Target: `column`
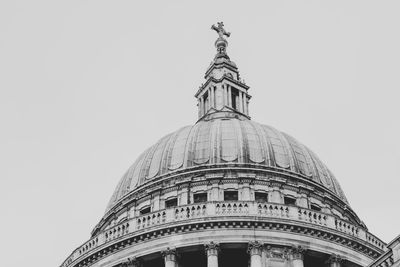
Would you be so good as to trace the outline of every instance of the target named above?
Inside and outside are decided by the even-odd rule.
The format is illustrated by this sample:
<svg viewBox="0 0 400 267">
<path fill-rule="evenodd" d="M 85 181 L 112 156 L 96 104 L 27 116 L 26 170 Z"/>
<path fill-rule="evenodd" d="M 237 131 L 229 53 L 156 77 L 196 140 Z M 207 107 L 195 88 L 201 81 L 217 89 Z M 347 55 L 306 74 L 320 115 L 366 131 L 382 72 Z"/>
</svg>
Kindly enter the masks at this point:
<svg viewBox="0 0 400 267">
<path fill-rule="evenodd" d="M 243 93 L 243 102 L 244 110 L 244 114 L 248 115 L 247 108 L 247 98 L 246 93 Z"/>
<path fill-rule="evenodd" d="M 260 242 L 256 241 L 250 241 L 248 245 L 248 250 L 247 250 L 250 255 L 250 267 L 262 267 L 262 262 L 261 258 L 262 254 L 262 245 Z"/>
<path fill-rule="evenodd" d="M 231 86 L 227 85 L 228 87 L 228 106 L 231 107 L 232 107 L 232 97 Z"/>
<path fill-rule="evenodd" d="M 238 107 L 239 111 L 243 113 L 244 112 L 243 109 L 243 98 L 242 93 L 243 92 L 239 91 L 239 97 L 238 95 L 239 100 Z"/>
<path fill-rule="evenodd" d="M 292 262 L 292 266 L 295 267 L 304 267 L 304 262 L 303 262 L 305 250 L 300 246 L 293 246 L 290 251 L 290 258 Z"/>
<path fill-rule="evenodd" d="M 228 96 L 229 98 L 228 93 L 228 85 L 226 85 L 224 86 L 225 100 L 225 105 L 228 106 L 229 106 L 229 100 Z"/>
<path fill-rule="evenodd" d="M 198 109 L 198 116 L 200 119 L 201 115 L 201 101 L 202 100 L 198 99 L 198 105 L 197 103 Z"/>
<path fill-rule="evenodd" d="M 343 258 L 338 255 L 334 254 L 332 254 L 329 258 L 327 262 L 329 265 L 329 267 L 340 267 L 342 266 L 342 262 Z"/>
<path fill-rule="evenodd" d="M 218 267 L 218 258 L 219 248 L 219 244 L 215 243 L 212 241 L 209 243 L 204 245 L 205 247 L 206 254 L 207 258 L 207 267 Z"/>
<path fill-rule="evenodd" d="M 170 249 L 169 246 L 166 250 L 162 251 L 161 252 L 163 259 L 164 257 L 165 267 L 176 267 L 177 260 L 176 249 Z"/>
<path fill-rule="evenodd" d="M 203 95 L 200 99 L 200 107 L 201 113 L 200 111 L 202 117 L 204 114 L 204 100 Z"/>
<path fill-rule="evenodd" d="M 211 107 L 211 105 L 212 101 L 211 103 L 212 97 L 211 92 L 211 88 L 208 88 L 208 99 L 207 112 Z"/>
</svg>

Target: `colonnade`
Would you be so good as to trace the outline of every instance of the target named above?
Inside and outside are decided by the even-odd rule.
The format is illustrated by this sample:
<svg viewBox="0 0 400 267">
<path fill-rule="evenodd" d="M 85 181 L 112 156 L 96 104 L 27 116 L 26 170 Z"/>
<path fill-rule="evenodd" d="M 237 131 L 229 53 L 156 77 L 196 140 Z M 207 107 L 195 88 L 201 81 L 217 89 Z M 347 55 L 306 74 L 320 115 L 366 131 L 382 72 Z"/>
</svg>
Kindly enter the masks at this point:
<svg viewBox="0 0 400 267">
<path fill-rule="evenodd" d="M 244 114 L 248 115 L 248 99 L 247 94 L 243 91 L 236 89 L 238 93 L 236 103 L 236 107 L 233 107 L 232 98 L 232 86 L 227 84 L 223 84 L 220 89 L 215 86 L 210 86 L 207 90 L 207 99 L 204 92 L 198 99 L 199 113 L 199 117 L 205 115 L 209 109 L 214 108 L 220 108 L 226 106 L 233 108 Z M 216 90 L 222 90 L 222 100 L 217 101 Z"/>
<path fill-rule="evenodd" d="M 272 247 L 272 246 L 263 244 L 257 241 L 253 241 L 248 243 L 247 253 L 249 254 L 249 260 L 250 262 L 249 267 L 279 267 L 283 266 L 298 267 L 304 267 L 304 255 L 306 250 L 300 246 L 284 247 Z M 218 256 L 220 252 L 219 243 L 211 242 L 204 245 L 207 259 L 207 267 L 218 267 Z M 168 249 L 161 252 L 164 260 L 165 267 L 179 267 L 176 249 L 166 248 Z M 326 267 L 342 267 L 342 258 L 338 255 L 332 254 L 326 262 Z"/>
</svg>

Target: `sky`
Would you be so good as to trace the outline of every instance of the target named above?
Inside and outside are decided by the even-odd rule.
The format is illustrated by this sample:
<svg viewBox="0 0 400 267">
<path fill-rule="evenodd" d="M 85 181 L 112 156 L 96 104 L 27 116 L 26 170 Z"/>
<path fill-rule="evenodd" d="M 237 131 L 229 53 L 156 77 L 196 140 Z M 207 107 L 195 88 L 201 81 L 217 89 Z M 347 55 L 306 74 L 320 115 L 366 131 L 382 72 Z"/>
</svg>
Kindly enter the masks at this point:
<svg viewBox="0 0 400 267">
<path fill-rule="evenodd" d="M 197 112 L 194 94 L 202 82 L 205 71 L 215 54 L 214 42 L 217 36 L 209 27 L 220 20 L 230 32 L 228 55 L 238 66 L 242 77 L 251 88 L 250 114 L 253 120 L 272 126 L 293 136 L 314 151 L 337 177 L 353 209 L 375 235 L 387 243 L 400 233 L 399 221 L 400 185 L 399 169 L 400 159 L 400 75 L 399 1 L 165 1 L 90 1 L 86 0 L 52 1 L 6 1 L 0 1 L 0 189 L 2 265 L 10 267 L 26 265 L 47 267 L 60 265 L 71 252 L 90 237 L 90 232 L 100 219 L 119 179 L 140 153 L 164 135 L 196 122 Z"/>
</svg>

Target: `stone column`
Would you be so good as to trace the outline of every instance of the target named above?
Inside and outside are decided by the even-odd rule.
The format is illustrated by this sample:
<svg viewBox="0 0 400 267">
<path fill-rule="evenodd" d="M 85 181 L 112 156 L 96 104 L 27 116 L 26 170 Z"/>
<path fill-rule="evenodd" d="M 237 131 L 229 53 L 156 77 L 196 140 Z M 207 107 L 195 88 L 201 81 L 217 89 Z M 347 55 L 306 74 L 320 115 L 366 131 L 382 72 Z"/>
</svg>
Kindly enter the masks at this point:
<svg viewBox="0 0 400 267">
<path fill-rule="evenodd" d="M 214 88 L 212 85 L 210 88 L 210 108 L 213 108 L 214 106 Z"/>
<path fill-rule="evenodd" d="M 219 244 L 215 243 L 211 241 L 210 243 L 204 245 L 205 247 L 206 254 L 207 258 L 207 267 L 218 267 L 218 258 L 219 248 Z"/>
<path fill-rule="evenodd" d="M 243 94 L 240 90 L 239 93 L 239 97 L 238 95 L 239 100 L 238 103 L 239 101 L 238 106 L 238 110 L 243 113 L 244 113 L 243 108 L 243 95 L 241 94 Z"/>
<path fill-rule="evenodd" d="M 162 251 L 161 252 L 163 259 L 164 257 L 165 267 L 176 267 L 177 265 L 177 260 L 176 249 L 170 249 L 169 246 L 166 250 Z"/>
<path fill-rule="evenodd" d="M 343 261 L 342 257 L 338 256 L 340 255 L 332 254 L 329 258 L 327 262 L 329 265 L 329 267 L 341 267 L 342 265 L 342 261 Z"/>
<path fill-rule="evenodd" d="M 204 100 L 203 95 L 200 99 L 200 111 L 202 117 L 204 114 Z"/>
<path fill-rule="evenodd" d="M 247 98 L 246 93 L 243 93 L 243 108 L 244 106 L 243 111 L 243 113 L 247 115 L 248 115 L 247 108 Z"/>
<path fill-rule="evenodd" d="M 262 257 L 261 259 L 262 253 L 262 247 L 263 247 L 261 243 L 257 241 L 250 241 L 248 245 L 248 250 L 247 250 L 250 255 L 250 267 L 262 267 Z"/>
<path fill-rule="evenodd" d="M 292 266 L 295 267 L 304 267 L 304 261 L 303 263 L 304 255 L 305 250 L 300 246 L 296 246 L 298 247 L 293 246 L 290 251 L 290 259 L 292 262 Z"/>
<path fill-rule="evenodd" d="M 232 107 L 232 94 L 231 87 L 230 85 L 226 85 L 228 86 L 228 106 L 231 107 Z"/>
</svg>

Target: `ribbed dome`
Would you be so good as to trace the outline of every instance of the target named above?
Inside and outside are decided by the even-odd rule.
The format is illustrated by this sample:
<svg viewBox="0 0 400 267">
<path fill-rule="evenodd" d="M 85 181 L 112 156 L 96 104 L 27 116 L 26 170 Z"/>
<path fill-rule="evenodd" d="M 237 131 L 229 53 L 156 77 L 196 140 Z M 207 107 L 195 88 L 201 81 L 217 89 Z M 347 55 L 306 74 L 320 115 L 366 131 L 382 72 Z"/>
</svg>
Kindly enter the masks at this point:
<svg viewBox="0 0 400 267">
<path fill-rule="evenodd" d="M 214 165 L 230 163 L 241 164 L 252 164 L 252 166 L 265 166 L 293 172 L 317 183 L 323 186 L 346 202 L 345 196 L 334 176 L 312 151 L 300 143 L 296 139 L 269 126 L 260 124 L 250 120 L 229 119 L 225 118 L 206 121 L 200 121 L 192 126 L 187 126 L 165 136 L 143 153 L 138 158 L 121 179 L 108 205 L 107 211 L 125 195 L 139 186 L 166 174 L 192 167 L 203 165 Z"/>
</svg>

